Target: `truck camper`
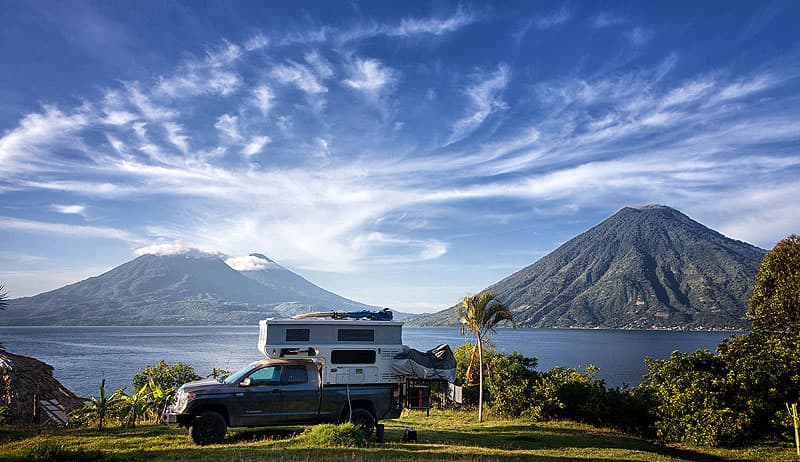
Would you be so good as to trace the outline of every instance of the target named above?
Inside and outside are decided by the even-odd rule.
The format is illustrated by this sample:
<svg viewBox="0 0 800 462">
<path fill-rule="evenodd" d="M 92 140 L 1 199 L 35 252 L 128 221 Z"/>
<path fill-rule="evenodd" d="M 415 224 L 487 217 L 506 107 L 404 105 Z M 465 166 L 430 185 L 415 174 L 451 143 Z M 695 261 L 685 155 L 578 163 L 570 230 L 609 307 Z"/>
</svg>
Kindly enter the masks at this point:
<svg viewBox="0 0 800 462">
<path fill-rule="evenodd" d="M 449 346 L 441 345 L 428 352 L 421 352 L 402 345 L 402 323 L 393 321 L 391 311 L 385 310 L 376 312 L 363 311 L 351 313 L 330 312 L 310 314 L 291 319 L 268 319 L 260 321 L 258 348 L 267 358 L 253 363 L 221 381 L 211 379 L 181 385 L 164 414 L 165 421 L 187 427 L 193 442 L 201 445 L 221 442 L 228 427 L 246 427 L 303 424 L 307 425 L 326 422 L 354 422 L 368 435 L 376 428 L 382 440 L 382 426 L 378 421 L 398 417 L 403 406 L 415 409 L 428 409 L 431 383 L 454 382 L 456 363 Z"/>
<path fill-rule="evenodd" d="M 268 319 L 260 321 L 258 348 L 260 352 L 269 358 L 278 359 L 302 357 L 315 358 L 322 366 L 323 384 L 400 383 L 407 379 L 455 381 L 455 360 L 448 345 L 441 345 L 427 352 L 421 352 L 404 345 L 402 341 L 402 322 L 391 321 L 391 311 L 385 310 L 377 312 L 356 312 L 357 319 L 348 318 L 349 313 L 329 312 L 308 314 L 289 319 Z M 365 320 L 364 313 L 374 313 L 377 320 Z"/>
</svg>

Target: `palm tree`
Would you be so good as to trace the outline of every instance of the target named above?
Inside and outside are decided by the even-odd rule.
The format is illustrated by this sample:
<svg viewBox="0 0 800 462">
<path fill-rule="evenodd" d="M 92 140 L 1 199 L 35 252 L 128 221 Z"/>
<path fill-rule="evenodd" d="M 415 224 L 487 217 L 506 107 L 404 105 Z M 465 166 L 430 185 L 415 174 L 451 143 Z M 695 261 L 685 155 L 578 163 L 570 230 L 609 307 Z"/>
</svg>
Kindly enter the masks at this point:
<svg viewBox="0 0 800 462">
<path fill-rule="evenodd" d="M 509 321 L 514 326 L 513 316 L 507 307 L 497 301 L 495 295 L 490 292 L 485 292 L 481 294 L 465 297 L 459 310 L 459 317 L 461 324 L 461 335 L 471 333 L 476 336 L 476 342 L 466 376 L 471 378 L 473 366 L 477 358 L 479 370 L 479 396 L 478 419 L 482 423 L 483 387 L 483 344 L 489 334 L 495 332 L 495 326 L 504 321 Z"/>
<path fill-rule="evenodd" d="M 0 284 L 0 310 L 4 309 L 7 305 L 8 296 L 7 292 L 3 292 L 4 286 L 5 285 Z"/>
</svg>

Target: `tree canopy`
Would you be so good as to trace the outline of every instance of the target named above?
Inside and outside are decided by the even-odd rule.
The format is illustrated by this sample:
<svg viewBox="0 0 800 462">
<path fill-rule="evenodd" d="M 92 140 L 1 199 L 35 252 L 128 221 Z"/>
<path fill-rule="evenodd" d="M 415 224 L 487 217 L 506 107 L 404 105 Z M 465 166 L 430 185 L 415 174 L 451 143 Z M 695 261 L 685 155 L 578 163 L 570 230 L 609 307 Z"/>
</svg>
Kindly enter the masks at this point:
<svg viewBox="0 0 800 462">
<path fill-rule="evenodd" d="M 764 258 L 756 277 L 755 284 L 747 313 L 753 324 L 754 331 L 763 332 L 790 333 L 800 336 L 800 236 L 792 235 L 777 244 Z"/>
</svg>

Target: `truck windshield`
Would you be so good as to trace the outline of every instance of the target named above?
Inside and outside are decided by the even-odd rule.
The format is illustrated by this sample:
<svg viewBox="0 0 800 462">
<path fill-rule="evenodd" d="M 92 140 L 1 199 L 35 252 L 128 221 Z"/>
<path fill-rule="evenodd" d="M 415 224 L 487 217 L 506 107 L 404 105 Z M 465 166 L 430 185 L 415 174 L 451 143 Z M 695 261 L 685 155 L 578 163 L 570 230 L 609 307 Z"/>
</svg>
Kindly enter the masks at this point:
<svg viewBox="0 0 800 462">
<path fill-rule="evenodd" d="M 245 376 L 257 366 L 257 363 L 252 363 L 245 367 L 241 370 L 229 376 L 225 379 L 223 383 L 229 384 L 236 383 L 240 382 L 244 376 Z"/>
</svg>

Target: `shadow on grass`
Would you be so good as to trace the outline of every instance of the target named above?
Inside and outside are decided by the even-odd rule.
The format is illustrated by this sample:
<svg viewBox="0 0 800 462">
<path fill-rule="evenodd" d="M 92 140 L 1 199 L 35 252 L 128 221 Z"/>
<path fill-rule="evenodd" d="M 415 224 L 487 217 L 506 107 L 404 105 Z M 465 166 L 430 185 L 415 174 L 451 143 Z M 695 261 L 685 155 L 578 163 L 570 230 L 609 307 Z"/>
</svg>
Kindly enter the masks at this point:
<svg viewBox="0 0 800 462">
<path fill-rule="evenodd" d="M 168 450 L 145 450 L 123 455 L 124 460 L 146 461 L 153 460 L 184 460 L 196 462 L 231 460 L 298 462 L 352 461 L 387 462 L 392 461 L 415 462 L 446 460 L 453 462 L 483 462 L 488 461 L 511 462 L 533 461 L 548 462 L 562 462 L 576 460 L 574 456 L 542 456 L 526 454 L 457 454 L 431 448 L 420 448 L 416 450 L 410 448 L 382 448 L 378 451 L 374 449 L 348 448 L 307 449 L 247 448 L 224 447 L 223 445 L 215 447 Z M 609 458 L 592 458 L 587 460 L 602 462 L 620 461 L 629 462 L 629 459 Z"/>
<path fill-rule="evenodd" d="M 257 428 L 236 430 L 226 435 L 224 442 L 228 443 L 251 442 L 267 440 L 287 440 L 302 433 L 303 429 L 296 427 L 290 427 L 286 428 Z"/>
<path fill-rule="evenodd" d="M 554 428 L 518 425 L 500 425 L 496 426 L 477 427 L 463 430 L 433 430 L 427 431 L 418 429 L 418 440 L 424 449 L 424 443 L 478 447 L 506 450 L 534 450 L 567 448 L 590 449 L 625 449 L 686 460 L 709 461 L 725 461 L 726 459 L 691 450 L 674 448 L 623 434 L 598 430 Z M 400 440 L 403 431 L 397 429 L 387 430 L 387 440 Z"/>
</svg>

